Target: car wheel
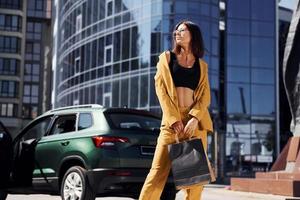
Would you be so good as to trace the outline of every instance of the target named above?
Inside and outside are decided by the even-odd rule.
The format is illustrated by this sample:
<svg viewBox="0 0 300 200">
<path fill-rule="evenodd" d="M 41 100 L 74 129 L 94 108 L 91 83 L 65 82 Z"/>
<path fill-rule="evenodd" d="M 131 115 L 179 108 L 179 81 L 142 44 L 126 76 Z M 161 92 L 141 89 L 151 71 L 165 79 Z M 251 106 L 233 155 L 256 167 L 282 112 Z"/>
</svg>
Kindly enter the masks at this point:
<svg viewBox="0 0 300 200">
<path fill-rule="evenodd" d="M 90 185 L 87 178 L 86 171 L 85 169 L 79 166 L 75 166 L 68 169 L 63 178 L 61 185 L 61 194 L 62 200 L 95 200 L 95 194 Z"/>
<path fill-rule="evenodd" d="M 6 200 L 7 194 L 7 192 L 2 190 L 0 190 L 0 200 Z"/>
</svg>

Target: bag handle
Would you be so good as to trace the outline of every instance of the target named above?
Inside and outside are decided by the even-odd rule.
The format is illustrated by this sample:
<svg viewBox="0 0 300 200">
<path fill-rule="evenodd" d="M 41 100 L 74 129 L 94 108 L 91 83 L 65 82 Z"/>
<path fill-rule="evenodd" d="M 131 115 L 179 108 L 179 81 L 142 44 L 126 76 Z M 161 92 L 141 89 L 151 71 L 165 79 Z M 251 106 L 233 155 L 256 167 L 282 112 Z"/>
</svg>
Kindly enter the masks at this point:
<svg viewBox="0 0 300 200">
<path fill-rule="evenodd" d="M 179 134 L 175 133 L 175 140 L 177 144 L 181 142 L 180 141 L 178 137 L 178 135 Z M 192 135 L 194 134 L 190 135 L 188 140 L 191 140 L 192 139 Z"/>
</svg>

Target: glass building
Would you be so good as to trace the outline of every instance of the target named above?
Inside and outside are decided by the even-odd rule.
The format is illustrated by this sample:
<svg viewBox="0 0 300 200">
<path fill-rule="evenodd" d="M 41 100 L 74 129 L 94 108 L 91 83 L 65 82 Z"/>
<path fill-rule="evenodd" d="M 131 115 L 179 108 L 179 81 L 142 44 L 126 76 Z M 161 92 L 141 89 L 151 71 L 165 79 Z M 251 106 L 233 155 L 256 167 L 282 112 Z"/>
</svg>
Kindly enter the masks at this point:
<svg viewBox="0 0 300 200">
<path fill-rule="evenodd" d="M 20 0 L 1 0 L 0 3 L 0 120 L 14 133 L 22 127 L 31 119 L 42 113 L 50 107 L 50 101 L 51 81 L 50 77 L 51 71 L 51 62 L 46 62 L 51 55 L 51 0 L 30 0 L 26 1 Z"/>
<path fill-rule="evenodd" d="M 278 153 L 277 146 L 278 133 L 277 126 L 277 69 L 276 12 L 277 6 L 274 0 L 229 0 L 225 1 L 213 0 L 147 0 L 143 1 L 133 0 L 65 0 L 59 1 L 54 1 L 53 62 L 54 81 L 53 88 L 53 107 L 95 103 L 107 106 L 146 109 L 154 112 L 161 113 L 160 106 L 154 90 L 154 77 L 158 55 L 163 51 L 171 48 L 173 27 L 180 21 L 186 19 L 193 21 L 199 25 L 203 34 L 206 50 L 205 60 L 209 66 L 209 73 L 212 101 L 210 109 L 214 122 L 215 130 L 218 134 L 216 141 L 215 151 L 218 155 L 217 164 L 219 177 L 242 176 L 258 170 L 264 169 L 273 162 L 273 157 Z"/>
<path fill-rule="evenodd" d="M 251 172 L 266 170 L 274 160 L 279 150 L 278 144 L 279 137 L 278 126 L 278 85 L 277 48 L 277 8 L 276 1 L 272 0 L 247 0 L 243 1 L 235 0 L 227 0 L 225 19 L 226 23 L 225 36 L 225 78 L 226 84 L 225 88 L 226 122 L 225 157 L 226 162 L 225 167 L 225 176 L 245 176 L 254 175 Z"/>
</svg>

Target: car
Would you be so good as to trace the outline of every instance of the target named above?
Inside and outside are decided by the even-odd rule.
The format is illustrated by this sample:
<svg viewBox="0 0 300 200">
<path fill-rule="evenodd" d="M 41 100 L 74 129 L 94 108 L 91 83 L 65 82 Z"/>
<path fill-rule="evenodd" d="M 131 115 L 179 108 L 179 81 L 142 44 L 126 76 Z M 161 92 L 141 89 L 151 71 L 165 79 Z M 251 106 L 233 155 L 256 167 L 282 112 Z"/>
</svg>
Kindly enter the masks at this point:
<svg viewBox="0 0 300 200">
<path fill-rule="evenodd" d="M 2 123 L 0 129 L 0 161 L 1 165 L 0 176 L 0 200 L 5 200 L 8 193 L 29 194 L 38 193 L 60 195 L 63 200 L 93 200 L 98 196 L 122 196 L 134 198 L 138 198 L 139 193 L 151 166 L 161 122 L 161 118 L 148 111 L 126 108 L 107 108 L 97 104 L 79 105 L 59 108 L 48 111 L 32 121 L 13 139 Z M 170 174 L 161 199 L 175 199 L 176 190 Z"/>
</svg>

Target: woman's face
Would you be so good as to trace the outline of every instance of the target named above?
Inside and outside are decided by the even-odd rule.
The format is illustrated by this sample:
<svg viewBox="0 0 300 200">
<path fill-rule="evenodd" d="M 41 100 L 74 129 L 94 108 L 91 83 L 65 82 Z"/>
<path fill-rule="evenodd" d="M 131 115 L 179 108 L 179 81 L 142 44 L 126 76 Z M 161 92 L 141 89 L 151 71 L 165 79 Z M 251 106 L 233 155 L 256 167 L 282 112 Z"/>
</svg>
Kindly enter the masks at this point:
<svg viewBox="0 0 300 200">
<path fill-rule="evenodd" d="M 183 46 L 189 46 L 191 39 L 191 35 L 186 25 L 184 24 L 180 24 L 177 29 L 176 31 L 175 29 L 175 40 L 178 45 Z"/>
</svg>

